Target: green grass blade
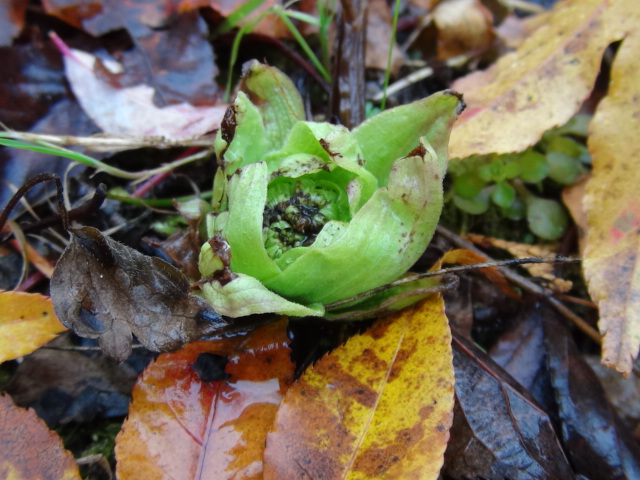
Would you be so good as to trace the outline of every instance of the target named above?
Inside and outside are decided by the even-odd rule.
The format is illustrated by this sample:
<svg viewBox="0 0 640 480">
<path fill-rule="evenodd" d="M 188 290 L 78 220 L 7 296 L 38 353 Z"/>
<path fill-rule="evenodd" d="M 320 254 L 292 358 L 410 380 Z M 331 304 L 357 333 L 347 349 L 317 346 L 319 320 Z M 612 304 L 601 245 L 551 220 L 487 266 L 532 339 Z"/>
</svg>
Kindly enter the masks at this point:
<svg viewBox="0 0 640 480">
<path fill-rule="evenodd" d="M 253 12 L 263 4 L 265 0 L 250 0 L 245 2 L 237 9 L 228 16 L 220 25 L 215 32 L 216 35 L 220 35 L 229 32 L 238 26 L 241 21 L 245 19 Z"/>
</svg>

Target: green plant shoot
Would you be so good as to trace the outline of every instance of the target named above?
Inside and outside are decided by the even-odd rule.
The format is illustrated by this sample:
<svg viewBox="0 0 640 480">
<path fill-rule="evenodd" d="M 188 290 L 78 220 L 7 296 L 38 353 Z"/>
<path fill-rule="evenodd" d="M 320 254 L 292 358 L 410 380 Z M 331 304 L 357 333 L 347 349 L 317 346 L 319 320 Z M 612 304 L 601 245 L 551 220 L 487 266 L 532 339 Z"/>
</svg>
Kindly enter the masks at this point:
<svg viewBox="0 0 640 480">
<path fill-rule="evenodd" d="M 219 313 L 232 317 L 272 312 L 298 316 L 321 316 L 325 314 L 325 305 L 351 297 L 393 281 L 404 275 L 428 246 L 440 216 L 443 202 L 443 180 L 447 166 L 447 146 L 452 124 L 464 107 L 460 94 L 450 91 L 442 92 L 417 102 L 389 110 L 370 119 L 351 132 L 342 126 L 305 121 L 302 99 L 290 80 L 278 70 L 254 61 L 246 65 L 239 94 L 227 112 L 214 144 L 220 167 L 214 180 L 212 210 L 207 219 L 208 241 L 203 245 L 200 256 L 201 288 L 204 296 Z"/>
</svg>

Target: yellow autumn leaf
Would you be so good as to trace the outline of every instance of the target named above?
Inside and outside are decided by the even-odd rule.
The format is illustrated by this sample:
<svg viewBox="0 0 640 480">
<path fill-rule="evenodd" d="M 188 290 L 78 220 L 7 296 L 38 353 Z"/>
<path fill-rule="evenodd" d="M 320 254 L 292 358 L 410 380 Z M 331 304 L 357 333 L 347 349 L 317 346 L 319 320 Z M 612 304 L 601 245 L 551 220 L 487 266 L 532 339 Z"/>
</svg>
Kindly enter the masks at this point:
<svg viewBox="0 0 640 480">
<path fill-rule="evenodd" d="M 640 56 L 640 8 L 634 0 L 626 0 L 629 7 L 627 21 L 634 24 L 636 29 L 622 42 L 613 64 L 608 94 L 600 103 L 591 124 L 591 133 L 588 144 L 593 160 L 593 173 L 588 183 L 585 201 L 588 223 L 585 252 L 584 270 L 591 296 L 599 304 L 600 312 L 599 328 L 603 336 L 603 362 L 626 374 L 630 373 L 640 344 L 640 201 L 638 194 L 640 171 L 637 164 L 640 157 Z"/>
<path fill-rule="evenodd" d="M 364 334 L 351 338 L 346 344 L 327 355 L 311 368 L 287 391 L 278 411 L 273 432 L 268 435 L 264 461 L 265 480 L 301 478 L 350 479 L 437 479 L 440 470 L 452 420 L 454 376 L 452 363 L 451 336 L 441 296 L 434 295 L 420 304 L 386 319 L 379 320 Z"/>
<path fill-rule="evenodd" d="M 53 306 L 50 298 L 43 295 L 8 291 L 0 291 L 0 363 L 26 355 L 52 340 L 60 333 L 66 330 L 57 318 L 53 310 Z"/>
<path fill-rule="evenodd" d="M 537 142 L 544 131 L 568 121 L 578 110 L 591 91 L 599 71 L 603 52 L 610 43 L 623 37 L 629 26 L 628 17 L 638 5 L 636 0 L 567 0 L 558 3 L 543 25 L 538 29 L 514 52 L 504 56 L 486 71 L 475 72 L 454 83 L 451 87 L 463 93 L 468 108 L 459 118 L 453 130 L 449 146 L 450 158 L 465 157 L 475 154 L 502 153 L 521 151 Z"/>
</svg>

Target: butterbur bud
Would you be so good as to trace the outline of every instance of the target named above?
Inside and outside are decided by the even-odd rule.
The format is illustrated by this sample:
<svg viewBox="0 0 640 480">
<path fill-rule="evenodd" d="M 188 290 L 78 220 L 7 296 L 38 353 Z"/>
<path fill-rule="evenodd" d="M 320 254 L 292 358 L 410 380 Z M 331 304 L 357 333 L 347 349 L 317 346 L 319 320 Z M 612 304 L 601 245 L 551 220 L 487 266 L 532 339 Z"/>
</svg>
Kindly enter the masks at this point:
<svg viewBox="0 0 640 480">
<path fill-rule="evenodd" d="M 305 121 L 302 101 L 291 81 L 276 68 L 253 62 L 246 66 L 240 92 L 227 114 L 215 141 L 215 147 L 220 167 L 214 183 L 213 211 L 206 220 L 210 239 L 202 248 L 200 260 L 202 294 L 220 314 L 234 317 L 258 313 L 274 312 L 296 316 L 325 315 L 324 306 L 394 281 L 407 272 L 428 246 L 441 213 L 443 198 L 442 184 L 447 162 L 447 145 L 452 124 L 464 107 L 459 94 L 449 91 L 438 93 L 420 101 L 384 112 L 368 120 L 351 132 L 342 126 Z"/>
</svg>

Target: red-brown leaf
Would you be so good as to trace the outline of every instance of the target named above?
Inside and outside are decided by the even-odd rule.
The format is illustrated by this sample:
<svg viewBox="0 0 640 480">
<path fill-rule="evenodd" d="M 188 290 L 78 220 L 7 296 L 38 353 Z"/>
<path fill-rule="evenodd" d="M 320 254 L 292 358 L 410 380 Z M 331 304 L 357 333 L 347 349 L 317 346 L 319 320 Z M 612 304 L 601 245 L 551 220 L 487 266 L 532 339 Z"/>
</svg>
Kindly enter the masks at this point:
<svg viewBox="0 0 640 480">
<path fill-rule="evenodd" d="M 42 420 L 38 418 L 33 410 L 26 410 L 15 405 L 9 396 L 0 395 L 0 479 L 20 480 L 47 479 L 73 480 L 81 478 L 75 461 L 70 452 L 66 451 L 59 436 L 48 429 Z"/>
<path fill-rule="evenodd" d="M 231 478 L 262 479 L 262 457 L 266 435 L 272 426 L 282 395 L 292 380 L 294 367 L 289 358 L 288 340 L 285 329 L 286 321 L 281 322 L 257 330 L 249 336 L 205 342 L 196 342 L 173 354 L 163 354 L 146 369 L 133 392 L 133 401 L 128 419 L 117 439 L 116 449 L 118 476 L 121 480 L 139 478 L 143 470 L 145 479 L 177 478 L 186 479 L 194 478 L 223 479 Z M 225 372 L 230 376 L 225 380 L 204 382 L 191 365 L 204 353 L 229 356 Z"/>
</svg>

